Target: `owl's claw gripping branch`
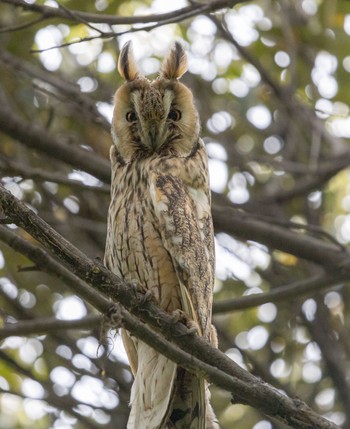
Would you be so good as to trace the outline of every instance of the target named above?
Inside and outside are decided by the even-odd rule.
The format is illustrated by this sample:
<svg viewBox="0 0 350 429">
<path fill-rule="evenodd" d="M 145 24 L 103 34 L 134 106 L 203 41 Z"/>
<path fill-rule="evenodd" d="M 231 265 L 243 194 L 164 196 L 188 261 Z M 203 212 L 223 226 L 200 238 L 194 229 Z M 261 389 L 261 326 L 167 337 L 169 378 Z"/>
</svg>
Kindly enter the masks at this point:
<svg viewBox="0 0 350 429">
<path fill-rule="evenodd" d="M 187 328 L 189 330 L 183 335 L 190 336 L 201 333 L 198 324 L 194 321 L 183 311 L 179 309 L 178 309 L 174 311 L 173 310 L 172 315 L 173 323 L 175 324 L 179 322 L 183 323 Z"/>
<path fill-rule="evenodd" d="M 115 328 L 116 329 L 122 326 L 122 313 L 120 305 L 116 303 L 111 303 L 110 307 L 107 310 L 104 316 L 111 322 L 111 327 Z"/>
<path fill-rule="evenodd" d="M 99 341 L 101 345 L 108 344 L 108 339 L 107 335 L 110 329 L 117 330 L 122 327 L 123 316 L 120 304 L 115 303 L 111 303 L 108 307 L 103 316 L 101 320 L 100 331 Z"/>
<path fill-rule="evenodd" d="M 141 299 L 140 302 L 142 304 L 147 303 L 145 302 L 155 301 L 155 295 L 153 291 L 151 290 L 147 290 Z"/>
<path fill-rule="evenodd" d="M 153 291 L 148 289 L 139 282 L 135 280 L 134 280 L 129 283 L 130 287 L 134 294 L 137 304 L 143 305 L 144 303 L 152 301 L 156 301 L 154 292 Z"/>
</svg>

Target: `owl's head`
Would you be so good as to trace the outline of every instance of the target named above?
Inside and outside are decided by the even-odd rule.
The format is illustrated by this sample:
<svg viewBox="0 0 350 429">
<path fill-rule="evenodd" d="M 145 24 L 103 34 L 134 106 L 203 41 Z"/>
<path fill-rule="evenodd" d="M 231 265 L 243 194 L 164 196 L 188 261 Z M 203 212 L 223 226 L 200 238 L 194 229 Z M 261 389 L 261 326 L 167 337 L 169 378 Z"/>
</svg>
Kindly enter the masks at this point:
<svg viewBox="0 0 350 429">
<path fill-rule="evenodd" d="M 163 62 L 158 78 L 152 81 L 148 80 L 138 71 L 132 55 L 130 41 L 123 48 L 119 58 L 118 69 L 125 82 L 117 91 L 114 98 L 115 104 L 112 126 L 112 137 L 119 154 L 125 162 L 141 157 L 147 157 L 156 153 L 160 155 L 171 155 L 181 157 L 188 157 L 196 147 L 199 135 L 199 122 L 191 91 L 177 80 L 187 71 L 187 60 L 184 48 L 177 42 Z"/>
</svg>

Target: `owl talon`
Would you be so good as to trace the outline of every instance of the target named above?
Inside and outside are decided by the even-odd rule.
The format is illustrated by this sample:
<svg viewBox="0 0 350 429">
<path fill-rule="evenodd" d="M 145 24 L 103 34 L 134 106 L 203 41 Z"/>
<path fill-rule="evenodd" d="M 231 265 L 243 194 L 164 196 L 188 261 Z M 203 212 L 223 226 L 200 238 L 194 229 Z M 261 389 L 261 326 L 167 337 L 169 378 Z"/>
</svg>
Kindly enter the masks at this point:
<svg viewBox="0 0 350 429">
<path fill-rule="evenodd" d="M 129 283 L 130 287 L 132 290 L 135 297 L 140 304 L 145 304 L 143 303 L 149 302 L 155 299 L 155 296 L 153 291 L 148 289 L 141 284 L 135 280 L 134 280 Z M 139 296 L 142 295 L 141 297 Z"/>
<path fill-rule="evenodd" d="M 175 324 L 179 322 L 183 323 L 187 328 L 189 332 L 185 334 L 188 335 L 198 334 L 199 332 L 198 324 L 194 321 L 190 319 L 188 315 L 182 310 L 179 309 L 172 312 L 172 322 Z"/>
<path fill-rule="evenodd" d="M 187 325 L 188 332 L 189 330 L 188 335 L 189 335 L 192 336 L 190 335 L 198 334 L 199 332 L 199 328 L 197 323 L 193 321 L 189 321 L 191 322 Z"/>
<path fill-rule="evenodd" d="M 122 319 L 120 307 L 117 303 L 111 303 L 106 312 L 103 316 L 102 323 L 103 327 L 109 329 L 117 329 L 122 326 Z"/>
<path fill-rule="evenodd" d="M 146 294 L 148 290 L 141 284 L 136 280 L 132 280 L 129 284 L 129 285 L 135 296 L 136 297 L 138 297 L 138 294 Z"/>
<path fill-rule="evenodd" d="M 143 295 L 140 299 L 140 303 L 143 304 L 147 302 L 149 302 L 155 300 L 155 296 L 153 291 L 151 290 L 146 290 L 143 294 Z"/>
<path fill-rule="evenodd" d="M 179 309 L 175 310 L 171 313 L 172 321 L 175 325 L 177 322 L 181 322 L 185 324 L 186 324 L 186 321 L 189 320 L 189 319 L 185 312 Z"/>
</svg>

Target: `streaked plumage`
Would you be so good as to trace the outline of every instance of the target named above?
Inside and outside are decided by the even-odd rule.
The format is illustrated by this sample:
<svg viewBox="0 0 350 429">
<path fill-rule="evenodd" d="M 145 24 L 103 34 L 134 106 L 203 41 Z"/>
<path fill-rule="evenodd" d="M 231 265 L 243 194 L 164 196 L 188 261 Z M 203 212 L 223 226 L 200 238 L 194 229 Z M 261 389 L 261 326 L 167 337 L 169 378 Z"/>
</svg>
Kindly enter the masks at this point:
<svg viewBox="0 0 350 429">
<path fill-rule="evenodd" d="M 159 305 L 169 313 L 180 309 L 197 324 L 198 334 L 213 342 L 211 319 L 212 293 L 214 274 L 214 247 L 206 150 L 199 136 L 199 121 L 190 90 L 178 81 L 187 68 L 185 52 L 180 44 L 176 44 L 163 63 L 160 75 L 155 81 L 149 81 L 138 72 L 127 44 L 122 50 L 119 61 L 119 71 L 126 81 L 116 92 L 112 132 L 114 144 L 111 149 L 112 179 L 111 203 L 109 210 L 105 260 L 106 266 L 125 280 L 136 281 L 152 292 Z M 186 372 L 139 340 L 124 331 L 122 335 L 135 379 L 131 395 L 131 411 L 127 429 L 213 429 L 218 427 L 209 402 L 209 393 L 206 382 Z"/>
</svg>

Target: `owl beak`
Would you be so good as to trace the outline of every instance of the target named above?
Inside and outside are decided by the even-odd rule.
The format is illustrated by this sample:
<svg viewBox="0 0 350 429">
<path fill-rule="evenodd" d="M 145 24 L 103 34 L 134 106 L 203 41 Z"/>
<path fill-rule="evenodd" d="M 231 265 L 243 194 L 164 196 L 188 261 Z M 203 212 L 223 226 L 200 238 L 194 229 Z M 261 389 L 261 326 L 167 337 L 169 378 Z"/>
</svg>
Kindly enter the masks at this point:
<svg viewBox="0 0 350 429">
<path fill-rule="evenodd" d="M 149 124 L 149 136 L 152 148 L 155 150 L 157 147 L 157 126 L 156 122 L 153 122 Z"/>
</svg>

